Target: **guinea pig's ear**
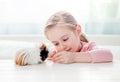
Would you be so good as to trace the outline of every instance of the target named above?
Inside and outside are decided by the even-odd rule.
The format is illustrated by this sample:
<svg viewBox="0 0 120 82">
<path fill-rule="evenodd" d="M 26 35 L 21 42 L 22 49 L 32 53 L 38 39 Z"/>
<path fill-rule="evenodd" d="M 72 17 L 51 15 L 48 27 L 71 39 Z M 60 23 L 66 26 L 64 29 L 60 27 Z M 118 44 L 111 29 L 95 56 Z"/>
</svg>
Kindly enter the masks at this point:
<svg viewBox="0 0 120 82">
<path fill-rule="evenodd" d="M 45 44 L 43 42 L 40 48 L 41 50 L 45 50 L 48 51 L 48 50 Z"/>
</svg>

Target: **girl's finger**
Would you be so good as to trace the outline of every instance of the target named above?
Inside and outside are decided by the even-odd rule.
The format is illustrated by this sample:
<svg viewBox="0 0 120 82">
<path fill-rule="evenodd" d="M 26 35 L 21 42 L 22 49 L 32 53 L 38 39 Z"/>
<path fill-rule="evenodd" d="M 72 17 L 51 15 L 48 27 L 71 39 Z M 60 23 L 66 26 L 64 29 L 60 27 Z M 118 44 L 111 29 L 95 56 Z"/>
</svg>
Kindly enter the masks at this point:
<svg viewBox="0 0 120 82">
<path fill-rule="evenodd" d="M 63 56 L 64 54 L 60 52 L 56 53 L 54 56 L 53 54 L 53 58 L 60 57 L 58 56 Z"/>
<path fill-rule="evenodd" d="M 58 59 L 60 60 L 54 61 L 57 63 L 64 63 L 63 59 Z"/>
<path fill-rule="evenodd" d="M 62 57 L 60 56 L 53 58 L 53 61 L 57 61 L 62 59 Z"/>
<path fill-rule="evenodd" d="M 56 51 L 53 51 L 51 55 L 49 56 L 53 57 L 56 53 Z"/>
<path fill-rule="evenodd" d="M 50 55 L 50 57 L 49 55 L 47 59 L 51 60 L 56 53 L 56 51 L 53 51 Z"/>
</svg>

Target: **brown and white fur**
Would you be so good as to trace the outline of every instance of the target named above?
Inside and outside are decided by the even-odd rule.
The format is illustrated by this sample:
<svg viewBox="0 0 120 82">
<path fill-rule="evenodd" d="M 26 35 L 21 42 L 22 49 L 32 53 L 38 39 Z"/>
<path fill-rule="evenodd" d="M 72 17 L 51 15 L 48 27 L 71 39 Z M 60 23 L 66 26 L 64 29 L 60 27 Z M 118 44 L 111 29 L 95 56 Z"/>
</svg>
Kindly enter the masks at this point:
<svg viewBox="0 0 120 82">
<path fill-rule="evenodd" d="M 46 58 L 47 58 L 49 53 L 48 49 L 45 44 L 42 44 L 39 48 L 35 47 L 36 48 L 27 48 L 21 49 L 16 52 L 15 61 L 16 64 L 22 66 L 28 65 L 37 64 L 44 62 Z"/>
</svg>

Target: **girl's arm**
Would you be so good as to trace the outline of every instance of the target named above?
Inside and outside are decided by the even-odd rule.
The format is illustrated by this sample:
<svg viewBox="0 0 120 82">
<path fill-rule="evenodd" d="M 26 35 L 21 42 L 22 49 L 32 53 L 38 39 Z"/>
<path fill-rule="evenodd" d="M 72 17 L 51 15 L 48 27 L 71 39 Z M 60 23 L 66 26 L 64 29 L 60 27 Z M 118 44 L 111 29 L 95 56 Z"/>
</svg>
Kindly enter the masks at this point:
<svg viewBox="0 0 120 82">
<path fill-rule="evenodd" d="M 79 63 L 80 62 L 86 63 L 85 62 L 87 63 L 92 62 L 92 58 L 90 54 L 87 52 L 73 52 L 73 56 L 74 54 L 73 58 L 73 62 Z"/>
<path fill-rule="evenodd" d="M 106 49 L 97 49 L 95 50 L 89 51 L 90 54 L 92 58 L 92 62 L 112 62 L 113 58 L 111 51 Z"/>
<path fill-rule="evenodd" d="M 85 63 L 90 62 L 98 63 L 102 62 L 100 63 L 105 62 L 111 62 L 113 59 L 112 54 L 109 50 L 103 49 L 94 49 L 96 50 L 92 50 L 87 52 L 79 52 L 75 53 L 77 52 L 73 53 L 74 55 L 74 59 L 73 57 L 74 62 L 87 62 Z"/>
</svg>

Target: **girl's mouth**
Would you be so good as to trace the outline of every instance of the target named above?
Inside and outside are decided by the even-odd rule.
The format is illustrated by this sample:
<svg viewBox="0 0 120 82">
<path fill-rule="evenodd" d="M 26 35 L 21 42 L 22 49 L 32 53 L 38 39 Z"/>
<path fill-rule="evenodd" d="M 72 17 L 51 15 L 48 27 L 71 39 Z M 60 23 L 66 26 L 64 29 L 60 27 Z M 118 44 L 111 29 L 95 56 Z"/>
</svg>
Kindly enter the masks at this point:
<svg viewBox="0 0 120 82">
<path fill-rule="evenodd" d="M 71 47 L 70 49 L 65 50 L 67 51 L 71 51 Z"/>
</svg>

